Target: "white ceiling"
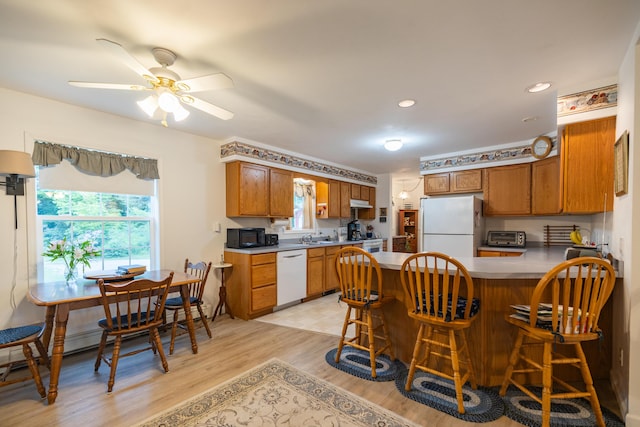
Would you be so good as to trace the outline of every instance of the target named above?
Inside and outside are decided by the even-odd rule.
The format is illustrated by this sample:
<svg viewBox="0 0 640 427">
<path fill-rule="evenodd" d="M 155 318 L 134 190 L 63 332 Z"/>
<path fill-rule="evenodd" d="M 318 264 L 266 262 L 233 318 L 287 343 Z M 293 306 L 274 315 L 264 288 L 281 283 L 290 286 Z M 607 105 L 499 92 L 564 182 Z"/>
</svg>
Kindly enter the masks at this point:
<svg viewBox="0 0 640 427">
<path fill-rule="evenodd" d="M 419 157 L 529 140 L 556 130 L 556 96 L 597 87 L 597 82 L 616 81 L 618 68 L 640 18 L 640 0 L 396 0 L 181 0 L 48 0 L 44 1 L 0 0 L 0 86 L 142 121 L 150 121 L 134 102 L 147 95 L 135 92 L 75 88 L 66 83 L 70 80 L 144 84 L 143 80 L 98 45 L 97 37 L 117 41 L 147 68 L 156 66 L 150 49 L 163 46 L 179 55 L 172 69 L 185 79 L 223 71 L 233 79 L 236 88 L 198 93 L 200 98 L 234 112 L 235 118 L 225 122 L 194 109 L 186 121 L 168 125 L 176 129 L 218 139 L 240 137 L 374 173 L 393 173 L 418 176 Z M 525 94 L 525 87 L 539 81 L 552 81 L 554 90 L 537 94 Z M 401 137 L 406 146 L 393 154 L 381 148 L 385 139 Z M 401 110 L 396 103 L 408 97 L 418 100 L 415 107 Z M 538 120 L 524 123 L 523 118 L 537 115 Z"/>
</svg>

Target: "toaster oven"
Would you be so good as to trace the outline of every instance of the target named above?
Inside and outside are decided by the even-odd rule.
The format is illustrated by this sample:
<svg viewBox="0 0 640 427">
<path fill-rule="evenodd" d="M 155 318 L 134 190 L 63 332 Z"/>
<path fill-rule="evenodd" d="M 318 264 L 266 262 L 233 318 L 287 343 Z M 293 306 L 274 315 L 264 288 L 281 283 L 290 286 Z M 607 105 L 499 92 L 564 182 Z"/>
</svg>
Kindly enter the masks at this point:
<svg viewBox="0 0 640 427">
<path fill-rule="evenodd" d="M 505 247 L 509 247 L 524 248 L 526 244 L 526 233 L 523 231 L 489 231 L 487 237 L 487 246 Z"/>
</svg>

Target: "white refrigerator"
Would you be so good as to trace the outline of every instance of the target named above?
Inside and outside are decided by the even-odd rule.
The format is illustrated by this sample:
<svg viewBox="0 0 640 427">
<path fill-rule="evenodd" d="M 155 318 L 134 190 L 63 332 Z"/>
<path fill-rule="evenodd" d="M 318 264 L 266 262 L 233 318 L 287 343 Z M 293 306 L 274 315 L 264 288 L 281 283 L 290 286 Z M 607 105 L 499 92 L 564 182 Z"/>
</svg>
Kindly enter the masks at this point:
<svg viewBox="0 0 640 427">
<path fill-rule="evenodd" d="M 442 252 L 455 258 L 477 256 L 477 248 L 482 245 L 484 237 L 484 219 L 482 213 L 482 200 L 475 196 L 444 196 L 442 197 L 431 197 L 421 199 L 420 212 L 423 232 L 421 242 L 421 251 L 425 252 L 430 251 Z"/>
</svg>

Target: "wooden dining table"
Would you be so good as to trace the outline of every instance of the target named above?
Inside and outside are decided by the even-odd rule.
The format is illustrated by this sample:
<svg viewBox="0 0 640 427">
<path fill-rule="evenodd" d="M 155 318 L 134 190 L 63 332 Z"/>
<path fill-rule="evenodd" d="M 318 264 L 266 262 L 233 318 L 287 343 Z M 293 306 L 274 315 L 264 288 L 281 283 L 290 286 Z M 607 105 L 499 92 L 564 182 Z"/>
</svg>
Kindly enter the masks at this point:
<svg viewBox="0 0 640 427">
<path fill-rule="evenodd" d="M 31 287 L 27 296 L 30 301 L 36 305 L 46 307 L 45 328 L 42 338 L 45 349 L 49 348 L 50 341 L 53 331 L 53 346 L 50 361 L 50 380 L 48 394 L 48 403 L 53 405 L 58 394 L 58 386 L 64 350 L 65 335 L 70 311 L 102 305 L 101 294 L 96 280 L 80 279 L 73 284 L 69 284 L 63 281 L 39 283 Z M 175 271 L 171 285 L 170 291 L 180 291 L 185 311 L 185 321 L 190 336 L 193 354 L 197 353 L 198 350 L 193 319 L 190 306 L 189 285 L 201 279 L 187 273 Z M 159 281 L 164 279 L 170 274 L 171 270 L 150 270 L 132 279 L 144 278 Z"/>
</svg>

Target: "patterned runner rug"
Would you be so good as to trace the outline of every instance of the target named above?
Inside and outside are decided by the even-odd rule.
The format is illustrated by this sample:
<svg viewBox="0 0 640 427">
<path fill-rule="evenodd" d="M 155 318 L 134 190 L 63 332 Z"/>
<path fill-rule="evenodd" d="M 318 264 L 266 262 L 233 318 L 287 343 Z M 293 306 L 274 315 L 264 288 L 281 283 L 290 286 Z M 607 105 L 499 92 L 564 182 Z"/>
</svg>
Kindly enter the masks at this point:
<svg viewBox="0 0 640 427">
<path fill-rule="evenodd" d="M 551 409 L 551 418 L 550 427 L 591 427 L 596 425 L 595 417 L 592 411 L 589 401 L 585 399 L 564 399 L 562 400 L 552 400 Z M 510 386 L 507 390 L 506 395 L 502 398 L 505 404 L 506 411 L 504 415 L 526 426 L 533 427 L 537 427 L 541 425 L 541 405 L 522 392 L 514 386 Z M 606 408 L 601 407 L 606 426 L 609 427 L 621 427 L 625 425 L 618 417 Z M 538 395 L 540 395 L 540 388 L 530 388 Z"/>
<path fill-rule="evenodd" d="M 335 357 L 337 352 L 337 348 L 332 349 L 325 355 L 325 359 L 331 366 L 357 377 L 372 381 L 393 381 L 406 369 L 403 363 L 399 360 L 391 361 L 389 357 L 385 354 L 381 354 L 376 357 L 376 379 L 371 376 L 370 356 L 368 352 L 347 346 L 344 346 L 340 356 L 339 364 L 335 362 Z"/>
<path fill-rule="evenodd" d="M 271 359 L 263 364 L 168 410 L 138 425 L 146 427 L 151 426 L 256 426 L 260 425 L 277 426 L 289 426 L 396 427 L 404 426 L 417 427 L 419 426 L 379 406 L 365 400 L 347 391 L 297 369 L 277 359 Z"/>
</svg>

